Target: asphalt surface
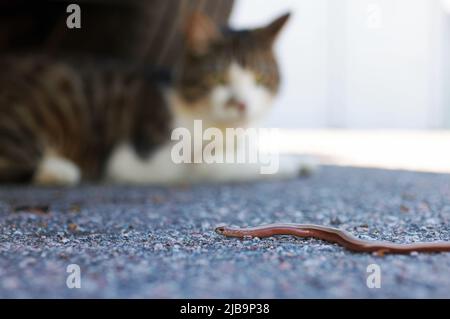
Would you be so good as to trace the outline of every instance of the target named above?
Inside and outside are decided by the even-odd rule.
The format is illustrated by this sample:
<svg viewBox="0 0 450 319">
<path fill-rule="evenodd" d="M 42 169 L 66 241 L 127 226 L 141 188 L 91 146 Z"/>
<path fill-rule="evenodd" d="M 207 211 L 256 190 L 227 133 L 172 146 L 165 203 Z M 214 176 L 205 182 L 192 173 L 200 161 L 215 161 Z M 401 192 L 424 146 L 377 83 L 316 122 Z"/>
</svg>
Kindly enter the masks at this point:
<svg viewBox="0 0 450 319">
<path fill-rule="evenodd" d="M 0 187 L 0 297 L 81 298 L 91 297 L 166 298 L 382 298 L 450 297 L 450 253 L 379 257 L 368 254 L 351 253 L 338 246 L 315 240 L 299 239 L 285 236 L 266 239 L 226 239 L 214 233 L 214 226 L 224 223 L 240 226 L 279 222 L 314 223 L 339 227 L 365 239 L 381 239 L 402 243 L 418 241 L 450 240 L 450 175 L 431 174 L 348 168 L 326 167 L 312 177 L 289 181 L 168 188 L 154 187 L 100 186 L 87 185 L 71 189 L 20 187 Z M 69 289 L 66 284 L 67 268 L 71 264 L 78 264 L 81 270 L 81 288 Z M 381 288 L 370 289 L 366 284 L 369 264 L 379 264 L 381 272 Z"/>
</svg>

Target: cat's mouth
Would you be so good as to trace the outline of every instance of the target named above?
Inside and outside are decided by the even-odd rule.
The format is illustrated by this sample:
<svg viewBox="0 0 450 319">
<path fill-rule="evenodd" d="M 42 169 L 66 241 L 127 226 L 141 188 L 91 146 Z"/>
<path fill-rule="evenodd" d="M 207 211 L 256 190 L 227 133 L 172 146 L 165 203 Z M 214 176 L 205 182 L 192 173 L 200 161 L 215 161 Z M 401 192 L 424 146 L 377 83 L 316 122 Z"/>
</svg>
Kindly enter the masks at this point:
<svg viewBox="0 0 450 319">
<path fill-rule="evenodd" d="M 247 109 L 247 105 L 244 102 L 233 99 L 227 103 L 225 107 L 228 109 L 234 109 L 238 111 L 241 114 L 245 113 Z"/>
</svg>

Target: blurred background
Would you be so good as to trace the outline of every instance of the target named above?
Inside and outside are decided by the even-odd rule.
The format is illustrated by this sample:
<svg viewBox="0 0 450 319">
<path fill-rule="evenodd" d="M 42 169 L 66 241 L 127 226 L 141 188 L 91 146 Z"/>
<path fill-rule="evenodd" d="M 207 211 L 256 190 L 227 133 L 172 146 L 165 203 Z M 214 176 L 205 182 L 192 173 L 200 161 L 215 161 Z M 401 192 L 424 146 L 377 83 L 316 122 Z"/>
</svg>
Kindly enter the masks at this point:
<svg viewBox="0 0 450 319">
<path fill-rule="evenodd" d="M 281 127 L 330 128 L 372 128 L 433 129 L 450 128 L 450 90 L 446 90 L 450 76 L 450 66 L 447 62 L 449 54 L 450 37 L 448 1 L 434 0 L 278 0 L 269 1 L 237 0 L 230 23 L 237 27 L 262 24 L 271 17 L 288 10 L 295 12 L 287 30 L 282 36 L 278 49 L 285 79 L 283 91 L 278 101 L 278 106 L 269 123 Z"/>
<path fill-rule="evenodd" d="M 124 58 L 165 68 L 173 64 L 182 45 L 180 28 L 186 16 L 196 9 L 208 14 L 219 24 L 224 25 L 228 21 L 233 27 L 242 28 L 258 26 L 287 11 L 293 11 L 292 19 L 277 43 L 277 52 L 283 75 L 282 88 L 273 111 L 263 125 L 282 128 L 282 137 L 279 144 L 284 152 L 310 154 L 318 157 L 323 163 L 443 172 L 450 172 L 450 81 L 450 0 L 191 0 L 81 0 L 77 2 L 82 7 L 82 30 L 68 30 L 65 24 L 66 15 L 65 8 L 72 1 L 48 0 L 18 5 L 21 1 L 0 1 L 0 50 L 42 50 L 54 53 L 76 52 Z"/>
<path fill-rule="evenodd" d="M 275 0 L 269 1 L 237 0 L 232 14 L 231 23 L 235 27 L 255 26 L 265 22 L 268 18 L 289 10 L 294 13 L 290 23 L 280 39 L 277 49 L 284 77 L 282 89 L 275 108 L 265 125 L 285 128 L 284 137 L 280 143 L 282 149 L 289 152 L 314 154 L 320 157 L 323 163 L 438 172 L 450 172 L 450 134 L 445 130 L 450 128 L 450 0 Z"/>
</svg>

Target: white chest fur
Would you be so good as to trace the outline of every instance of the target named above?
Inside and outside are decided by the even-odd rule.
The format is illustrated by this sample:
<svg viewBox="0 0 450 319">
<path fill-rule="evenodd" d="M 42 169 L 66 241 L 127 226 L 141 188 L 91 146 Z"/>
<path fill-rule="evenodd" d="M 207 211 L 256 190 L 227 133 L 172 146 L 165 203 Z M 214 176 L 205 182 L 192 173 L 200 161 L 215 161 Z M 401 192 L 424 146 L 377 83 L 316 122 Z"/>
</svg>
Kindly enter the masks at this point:
<svg viewBox="0 0 450 319">
<path fill-rule="evenodd" d="M 257 123 L 270 107 L 274 95 L 266 88 L 256 83 L 254 74 L 233 62 L 228 68 L 228 82 L 224 85 L 218 85 L 210 90 L 209 94 L 195 103 L 188 104 L 173 90 L 168 90 L 166 97 L 174 119 L 174 129 L 182 127 L 188 130 L 194 139 L 203 138 L 194 132 L 194 121 L 201 120 L 203 124 L 203 128 L 216 127 L 223 131 L 228 127 L 232 128 L 243 125 L 249 127 L 251 123 Z M 108 161 L 107 170 L 107 178 L 116 182 L 135 183 L 150 183 L 167 184 L 202 181 L 239 181 L 271 177 L 266 175 L 261 175 L 259 165 L 238 163 L 211 164 L 203 163 L 187 163 L 176 164 L 172 159 L 171 154 L 174 143 L 168 139 L 168 143 L 164 145 L 147 159 L 140 158 L 129 144 L 125 143 L 118 146 Z M 236 100 L 245 105 L 245 114 L 229 106 L 230 99 Z M 296 169 L 290 168 L 288 175 L 295 175 Z M 241 151 L 239 147 L 231 149 L 234 153 Z M 280 172 L 286 176 L 286 171 L 281 168 Z"/>
</svg>

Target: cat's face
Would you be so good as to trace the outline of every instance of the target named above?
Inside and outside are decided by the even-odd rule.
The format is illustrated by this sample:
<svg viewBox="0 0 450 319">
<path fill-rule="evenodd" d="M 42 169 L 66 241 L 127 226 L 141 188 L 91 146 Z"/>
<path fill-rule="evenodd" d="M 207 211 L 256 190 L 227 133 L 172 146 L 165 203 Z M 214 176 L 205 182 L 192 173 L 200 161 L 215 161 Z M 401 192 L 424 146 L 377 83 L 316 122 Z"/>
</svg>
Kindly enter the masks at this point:
<svg viewBox="0 0 450 319">
<path fill-rule="evenodd" d="M 259 120 L 272 105 L 272 101 L 278 90 L 280 79 L 278 67 L 273 52 L 273 44 L 280 31 L 288 19 L 289 15 L 285 15 L 279 18 L 266 27 L 252 30 L 240 31 L 221 31 L 204 15 L 197 14 L 191 19 L 186 32 L 186 40 L 187 50 L 183 63 L 176 76 L 175 89 L 180 99 L 175 111 L 195 119 L 205 120 L 208 124 L 220 127 L 228 127 L 245 126 Z"/>
</svg>

